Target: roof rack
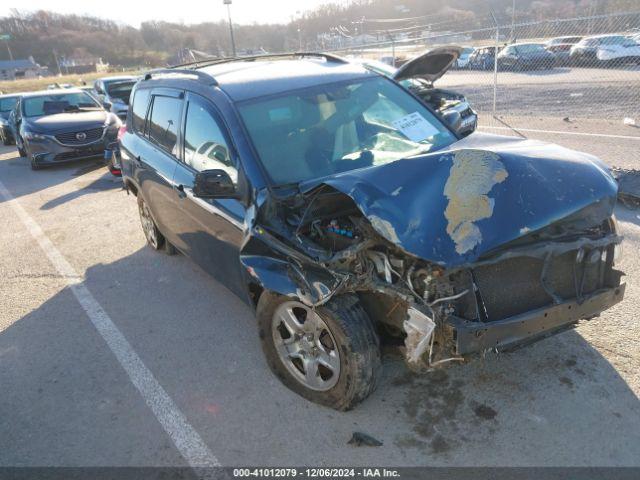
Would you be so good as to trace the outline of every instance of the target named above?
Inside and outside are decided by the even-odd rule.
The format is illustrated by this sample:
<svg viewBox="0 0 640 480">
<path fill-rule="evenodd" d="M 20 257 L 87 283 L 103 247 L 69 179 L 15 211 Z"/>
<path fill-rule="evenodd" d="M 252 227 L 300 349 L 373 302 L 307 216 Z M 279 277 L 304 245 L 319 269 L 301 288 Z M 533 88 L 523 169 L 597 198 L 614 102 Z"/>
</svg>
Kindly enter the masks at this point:
<svg viewBox="0 0 640 480">
<path fill-rule="evenodd" d="M 144 75 L 143 80 L 151 80 L 154 76 L 159 75 L 172 75 L 195 76 L 201 82 L 211 86 L 215 86 L 219 84 L 214 77 L 202 71 L 192 69 L 182 68 L 166 68 L 164 69 L 158 69 L 152 70 L 148 72 Z"/>
<path fill-rule="evenodd" d="M 234 62 L 244 62 L 268 59 L 276 59 L 313 57 L 324 58 L 326 62 L 331 62 L 343 64 L 349 64 L 348 60 L 336 55 L 318 52 L 291 52 L 289 53 L 265 54 L 252 56 L 240 57 L 227 57 L 201 60 L 178 65 L 175 67 L 191 67 L 195 68 Z"/>
</svg>

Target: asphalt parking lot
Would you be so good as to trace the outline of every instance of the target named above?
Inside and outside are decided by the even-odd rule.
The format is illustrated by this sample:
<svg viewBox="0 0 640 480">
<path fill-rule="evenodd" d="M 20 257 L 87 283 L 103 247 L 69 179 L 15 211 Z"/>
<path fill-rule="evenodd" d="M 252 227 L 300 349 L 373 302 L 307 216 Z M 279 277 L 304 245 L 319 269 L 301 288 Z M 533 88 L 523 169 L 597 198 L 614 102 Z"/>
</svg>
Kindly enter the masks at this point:
<svg viewBox="0 0 640 480">
<path fill-rule="evenodd" d="M 494 355 L 422 375 L 409 374 L 401 359 L 391 353 L 385 356 L 382 384 L 368 400 L 351 412 L 341 413 L 305 401 L 282 386 L 264 363 L 252 310 L 183 256 L 167 256 L 145 247 L 135 201 L 99 163 L 79 163 L 33 172 L 12 148 L 0 147 L 0 422 L 0 466 L 176 466 L 197 463 L 227 465 L 484 466 L 639 466 L 640 396 L 640 285 L 640 212 L 619 207 L 616 213 L 625 239 L 623 265 L 628 285 L 625 301 L 578 328 L 508 354 Z M 384 442 L 382 447 L 357 447 L 346 444 L 354 431 L 364 432 Z"/>
</svg>

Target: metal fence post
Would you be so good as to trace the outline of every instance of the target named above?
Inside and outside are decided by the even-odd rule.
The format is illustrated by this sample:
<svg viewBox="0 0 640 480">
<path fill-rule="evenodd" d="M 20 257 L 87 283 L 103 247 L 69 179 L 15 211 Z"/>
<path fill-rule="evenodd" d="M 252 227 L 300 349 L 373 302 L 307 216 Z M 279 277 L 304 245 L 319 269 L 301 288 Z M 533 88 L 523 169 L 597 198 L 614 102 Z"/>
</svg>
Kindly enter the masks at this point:
<svg viewBox="0 0 640 480">
<path fill-rule="evenodd" d="M 494 58 L 494 67 L 493 90 L 493 101 L 492 112 L 494 119 L 497 113 L 496 110 L 497 98 L 498 64 L 498 58 L 499 36 L 499 27 L 496 25 L 495 49 Z"/>
<path fill-rule="evenodd" d="M 392 66 L 394 67 L 396 66 L 395 55 L 395 43 L 393 35 L 388 32 L 387 30 L 387 35 L 388 35 L 391 42 L 392 58 Z"/>
</svg>

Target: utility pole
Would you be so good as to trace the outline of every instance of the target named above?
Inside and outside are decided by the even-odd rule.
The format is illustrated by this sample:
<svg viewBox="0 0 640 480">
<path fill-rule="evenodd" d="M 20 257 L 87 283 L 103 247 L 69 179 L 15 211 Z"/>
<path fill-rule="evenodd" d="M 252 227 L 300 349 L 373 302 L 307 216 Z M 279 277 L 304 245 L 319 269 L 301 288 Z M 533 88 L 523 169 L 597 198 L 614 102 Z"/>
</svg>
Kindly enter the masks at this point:
<svg viewBox="0 0 640 480">
<path fill-rule="evenodd" d="M 236 57 L 236 49 L 232 21 L 230 11 L 230 5 L 232 4 L 232 0 L 223 0 L 223 4 L 227 6 L 230 35 L 230 36 L 232 48 L 232 53 L 233 57 Z"/>
<path fill-rule="evenodd" d="M 512 7 L 512 17 L 511 36 L 511 41 L 514 42 L 515 40 L 515 28 L 516 8 L 516 0 L 513 0 Z"/>
<path fill-rule="evenodd" d="M 61 70 L 59 61 L 57 53 L 55 49 L 53 51 L 54 59 L 55 59 L 58 71 L 58 75 L 61 76 Z"/>
</svg>

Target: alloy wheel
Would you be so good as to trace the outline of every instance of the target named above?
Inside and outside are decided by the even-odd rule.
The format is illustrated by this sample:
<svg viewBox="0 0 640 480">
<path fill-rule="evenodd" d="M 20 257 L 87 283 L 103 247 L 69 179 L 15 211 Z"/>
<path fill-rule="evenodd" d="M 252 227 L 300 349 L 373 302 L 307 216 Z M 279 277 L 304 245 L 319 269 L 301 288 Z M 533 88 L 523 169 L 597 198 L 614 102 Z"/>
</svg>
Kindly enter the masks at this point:
<svg viewBox="0 0 640 480">
<path fill-rule="evenodd" d="M 335 386 L 338 381 L 340 373 L 340 356 L 335 339 L 324 320 L 312 309 L 297 301 L 289 301 L 283 303 L 275 310 L 272 321 L 272 335 L 276 350 L 281 361 L 292 375 L 307 388 L 318 391 L 326 391 Z"/>
<path fill-rule="evenodd" d="M 139 210 L 142 227 L 146 238 L 148 242 L 154 249 L 158 249 L 159 247 L 158 233 L 156 227 L 146 203 L 142 202 L 139 206 Z"/>
</svg>

